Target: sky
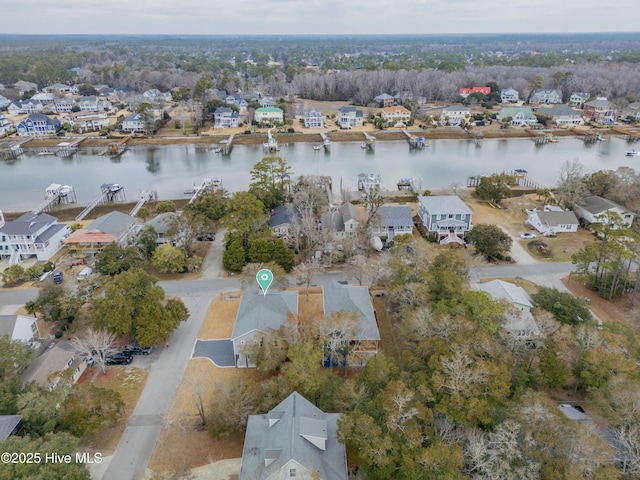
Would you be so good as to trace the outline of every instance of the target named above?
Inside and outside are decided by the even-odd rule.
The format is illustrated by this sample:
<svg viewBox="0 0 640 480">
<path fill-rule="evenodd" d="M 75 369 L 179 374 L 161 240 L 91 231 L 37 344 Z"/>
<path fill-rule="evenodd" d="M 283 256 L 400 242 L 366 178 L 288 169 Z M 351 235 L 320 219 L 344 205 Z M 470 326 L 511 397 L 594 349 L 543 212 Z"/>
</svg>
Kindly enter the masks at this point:
<svg viewBox="0 0 640 480">
<path fill-rule="evenodd" d="M 49 0 L 3 0 L 0 10 L 0 33 L 11 34 L 379 34 L 496 33 L 605 32 L 640 32 L 640 0 L 617 0 L 610 2 L 599 0 L 316 0 L 239 0 L 222 2 L 218 0 Z"/>
</svg>

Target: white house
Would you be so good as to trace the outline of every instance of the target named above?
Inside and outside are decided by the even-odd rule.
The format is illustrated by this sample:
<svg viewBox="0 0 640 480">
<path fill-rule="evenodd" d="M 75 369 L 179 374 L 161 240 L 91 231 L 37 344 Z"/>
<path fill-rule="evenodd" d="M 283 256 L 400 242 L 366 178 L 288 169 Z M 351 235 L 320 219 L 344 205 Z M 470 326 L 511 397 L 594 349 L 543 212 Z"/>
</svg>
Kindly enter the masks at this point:
<svg viewBox="0 0 640 480">
<path fill-rule="evenodd" d="M 519 100 L 519 92 L 513 88 L 509 88 L 501 91 L 501 102 L 504 103 L 517 103 Z"/>
<path fill-rule="evenodd" d="M 3 216 L 0 216 L 0 257 L 8 258 L 10 265 L 16 263 L 21 259 L 34 256 L 40 261 L 48 261 L 63 245 L 63 240 L 69 236 L 71 232 L 70 227 L 66 224 L 58 224 L 56 218 L 46 214 L 36 214 L 29 212 L 10 222 L 4 222 Z"/>
<path fill-rule="evenodd" d="M 76 126 L 84 132 L 89 131 L 99 131 L 104 127 L 108 127 L 110 123 L 108 116 L 104 113 L 100 114 L 95 113 L 74 114 L 67 117 L 67 119 L 72 126 Z"/>
<path fill-rule="evenodd" d="M 440 123 L 443 126 L 460 126 L 463 120 L 467 122 L 470 118 L 470 112 L 469 108 L 463 105 L 459 104 L 457 105 L 451 105 L 444 107 L 441 114 Z"/>
<path fill-rule="evenodd" d="M 551 89 L 542 89 L 535 92 L 531 97 L 529 103 L 532 104 L 562 104 L 562 94 L 561 90 Z"/>
<path fill-rule="evenodd" d="M 447 243 L 454 242 L 462 244 L 467 232 L 472 228 L 472 217 L 473 213 L 458 196 L 419 196 L 418 216 L 419 216 L 423 233 L 427 234 L 434 233 L 436 237 L 436 241 L 440 243 Z"/>
<path fill-rule="evenodd" d="M 257 123 L 267 123 L 271 124 L 276 123 L 280 123 L 280 124 L 284 122 L 284 113 L 282 109 L 275 107 L 262 107 L 255 110 L 254 118 Z"/>
<path fill-rule="evenodd" d="M 403 106 L 390 106 L 382 109 L 381 114 L 381 118 L 387 122 L 392 124 L 401 123 L 406 124 L 410 121 L 411 117 L 411 111 Z"/>
<path fill-rule="evenodd" d="M 313 109 L 304 111 L 304 124 L 305 128 L 324 128 L 324 121 L 322 113 L 320 111 Z"/>
<path fill-rule="evenodd" d="M 583 224 L 588 225 L 594 223 L 601 223 L 606 220 L 603 218 L 606 212 L 613 212 L 619 215 L 623 223 L 624 227 L 628 227 L 632 225 L 635 219 L 635 213 L 632 211 L 616 203 L 598 196 L 589 196 L 584 198 L 582 202 L 574 207 L 574 211 Z"/>
<path fill-rule="evenodd" d="M 349 129 L 357 127 L 363 126 L 364 119 L 364 115 L 362 110 L 357 108 L 353 106 L 344 106 L 339 108 L 339 119 L 338 123 L 342 129 Z"/>
<path fill-rule="evenodd" d="M 572 92 L 569 101 L 569 105 L 579 108 L 583 107 L 585 102 L 590 98 L 590 94 L 587 92 Z"/>
<path fill-rule="evenodd" d="M 6 335 L 13 341 L 20 341 L 26 344 L 31 345 L 34 339 L 39 339 L 40 335 L 37 323 L 37 319 L 38 318 L 20 315 L 0 315 L 0 337 Z"/>
<path fill-rule="evenodd" d="M 503 329 L 518 341 L 526 341 L 538 335 L 538 327 L 533 317 L 532 312 L 534 305 L 531 299 L 524 289 L 511 283 L 500 280 L 495 280 L 488 282 L 479 284 L 476 289 L 487 293 L 496 301 L 507 301 L 514 310 L 505 312 L 505 322 L 503 325 Z"/>
<path fill-rule="evenodd" d="M 12 133 L 16 131 L 16 127 L 2 114 L 0 114 L 0 135 L 3 135 Z"/>
<path fill-rule="evenodd" d="M 545 235 L 554 235 L 558 233 L 571 232 L 576 232 L 580 223 L 573 211 L 546 211 L 532 210 L 527 212 L 528 216 L 525 223 L 531 225 L 539 232 Z"/>
<path fill-rule="evenodd" d="M 549 116 L 556 125 L 567 125 L 571 126 L 576 125 L 584 125 L 584 120 L 580 111 L 575 110 L 567 105 L 561 104 L 563 105 L 558 105 L 548 108 L 539 108 L 537 111 L 539 114 Z"/>
<path fill-rule="evenodd" d="M 231 109 L 230 107 L 218 107 L 214 112 L 213 116 L 214 118 L 214 129 L 218 129 L 235 128 L 239 126 L 239 114 Z"/>
<path fill-rule="evenodd" d="M 514 126 L 530 126 L 534 125 L 538 122 L 537 118 L 530 107 L 505 107 L 498 113 L 496 117 L 499 122 L 502 122 L 506 118 L 511 118 L 509 125 Z"/>
<path fill-rule="evenodd" d="M 151 89 L 144 92 L 143 96 L 153 103 L 158 102 L 172 102 L 172 95 L 170 91 L 166 92 L 162 92 L 157 89 Z"/>
<path fill-rule="evenodd" d="M 98 97 L 94 95 L 89 96 L 84 96 L 79 99 L 78 104 L 81 111 L 90 112 L 96 112 L 100 110 L 100 101 Z"/>
<path fill-rule="evenodd" d="M 144 133 L 146 129 L 146 125 L 141 114 L 134 112 L 122 121 L 122 131 L 132 133 Z"/>
<path fill-rule="evenodd" d="M 0 96 L 0 109 L 5 108 L 7 108 L 11 103 L 11 101 L 5 97 L 1 95 Z"/>
<path fill-rule="evenodd" d="M 378 218 L 374 220 L 373 224 L 372 235 L 380 237 L 387 237 L 388 241 L 392 240 L 395 236 L 400 235 L 411 234 L 413 229 L 413 221 L 411 213 L 411 207 L 407 205 L 382 205 L 378 211 Z"/>
<path fill-rule="evenodd" d="M 54 100 L 54 108 L 57 113 L 70 113 L 76 104 L 74 99 L 69 97 L 65 97 L 63 98 L 58 98 Z"/>
</svg>

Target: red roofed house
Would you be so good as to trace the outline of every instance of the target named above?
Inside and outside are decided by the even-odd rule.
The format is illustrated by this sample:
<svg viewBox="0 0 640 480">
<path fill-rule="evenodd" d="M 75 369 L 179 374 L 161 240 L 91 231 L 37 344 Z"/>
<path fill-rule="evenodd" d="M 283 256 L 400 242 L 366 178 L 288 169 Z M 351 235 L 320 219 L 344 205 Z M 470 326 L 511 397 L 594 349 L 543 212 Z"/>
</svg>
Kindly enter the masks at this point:
<svg viewBox="0 0 640 480">
<path fill-rule="evenodd" d="M 475 86 L 471 88 L 460 88 L 459 91 L 460 96 L 464 98 L 467 98 L 470 94 L 475 93 L 481 93 L 485 95 L 489 95 L 491 92 L 491 88 L 489 87 L 483 87 Z"/>
<path fill-rule="evenodd" d="M 81 258 L 99 253 L 104 247 L 114 242 L 124 246 L 128 235 L 135 222 L 135 218 L 117 211 L 115 211 L 98 218 L 85 229 L 80 229 L 72 233 L 64 242 L 75 257 Z"/>
</svg>

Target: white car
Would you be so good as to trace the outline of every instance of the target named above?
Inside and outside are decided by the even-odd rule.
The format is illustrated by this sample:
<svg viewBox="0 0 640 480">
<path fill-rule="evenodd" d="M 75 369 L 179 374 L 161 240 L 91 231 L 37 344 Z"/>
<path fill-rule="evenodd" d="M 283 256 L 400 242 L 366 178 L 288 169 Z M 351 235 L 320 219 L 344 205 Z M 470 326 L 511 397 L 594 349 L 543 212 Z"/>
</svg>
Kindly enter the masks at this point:
<svg viewBox="0 0 640 480">
<path fill-rule="evenodd" d="M 536 235 L 532 233 L 522 233 L 520 236 L 520 238 L 525 239 L 531 239 L 536 238 Z"/>
</svg>

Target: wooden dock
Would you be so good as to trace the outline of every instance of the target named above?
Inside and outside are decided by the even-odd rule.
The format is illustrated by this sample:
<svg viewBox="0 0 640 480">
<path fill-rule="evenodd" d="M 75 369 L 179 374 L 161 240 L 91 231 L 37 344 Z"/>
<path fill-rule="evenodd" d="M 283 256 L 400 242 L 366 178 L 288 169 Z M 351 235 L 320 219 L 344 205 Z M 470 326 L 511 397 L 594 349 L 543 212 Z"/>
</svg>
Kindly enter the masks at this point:
<svg viewBox="0 0 640 480">
<path fill-rule="evenodd" d="M 77 216 L 75 221 L 82 221 L 95 207 L 109 202 L 126 201 L 126 196 L 124 191 L 124 187 L 116 183 L 101 184 L 101 193 Z"/>
<path fill-rule="evenodd" d="M 131 136 L 127 136 L 118 142 L 113 142 L 108 145 L 106 149 L 98 154 L 102 156 L 106 154 L 113 155 L 117 155 L 121 154 L 125 151 L 127 147 L 127 143 L 131 138 Z"/>
<path fill-rule="evenodd" d="M 145 203 L 153 200 L 157 200 L 157 191 L 142 191 L 139 195 L 139 199 L 137 203 L 131 211 L 129 215 L 135 217 L 136 215 Z"/>
<path fill-rule="evenodd" d="M 636 129 L 627 128 L 619 126 L 614 126 L 610 128 L 612 131 L 617 133 L 623 139 L 629 142 L 637 142 L 640 138 L 640 130 Z"/>
<path fill-rule="evenodd" d="M 323 142 L 322 147 L 328 152 L 330 149 L 331 141 L 329 137 L 324 133 L 321 132 L 320 134 L 322 138 Z"/>
<path fill-rule="evenodd" d="M 85 137 L 81 137 L 76 139 L 71 142 L 62 142 L 57 145 L 55 153 L 57 156 L 66 157 L 70 156 L 77 152 L 79 144 L 85 139 Z"/>
<path fill-rule="evenodd" d="M 230 155 L 233 145 L 234 135 L 230 135 L 228 139 L 220 141 L 220 153 L 223 155 Z"/>
<path fill-rule="evenodd" d="M 417 136 L 412 134 L 404 128 L 402 131 L 407 138 L 409 145 L 410 149 L 422 149 L 428 146 L 428 144 L 423 136 Z"/>
<path fill-rule="evenodd" d="M 365 138 L 365 139 L 362 144 L 363 148 L 370 152 L 374 152 L 375 150 L 375 145 L 376 137 L 371 135 L 366 132 L 362 132 Z"/>
<path fill-rule="evenodd" d="M 55 205 L 72 203 L 76 203 L 76 196 L 73 187 L 68 185 L 52 184 L 45 189 L 45 200 L 32 210 L 32 213 L 37 214 L 50 210 Z"/>
</svg>

